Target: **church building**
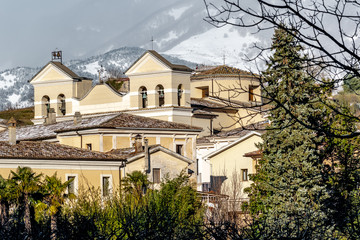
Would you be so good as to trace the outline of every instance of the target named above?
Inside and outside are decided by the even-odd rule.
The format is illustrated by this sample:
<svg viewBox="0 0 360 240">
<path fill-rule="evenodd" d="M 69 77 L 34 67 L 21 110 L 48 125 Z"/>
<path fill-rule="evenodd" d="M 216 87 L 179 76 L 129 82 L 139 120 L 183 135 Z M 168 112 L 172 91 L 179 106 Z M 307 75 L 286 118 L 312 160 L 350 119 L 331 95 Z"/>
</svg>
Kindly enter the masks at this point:
<svg viewBox="0 0 360 240">
<path fill-rule="evenodd" d="M 29 82 L 34 86 L 34 113 L 33 126 L 20 127 L 16 129 L 16 141 L 44 141 L 109 155 L 122 163 L 115 175 L 109 175 L 113 185 L 117 185 L 125 174 L 138 169 L 148 174 L 150 180 L 158 184 L 165 175 L 174 176 L 185 170 L 198 183 L 198 190 L 205 190 L 211 188 L 210 178 L 214 175 L 211 171 L 210 159 L 219 159 L 216 164 L 220 166 L 226 153 L 232 153 L 231 148 L 241 142 L 241 149 L 246 149 L 246 138 L 238 141 L 234 139 L 227 141 L 228 147 L 211 155 L 205 151 L 206 146 L 198 141 L 199 137 L 209 138 L 225 130 L 238 129 L 242 126 L 255 123 L 264 120 L 260 114 L 261 92 L 258 76 L 232 67 L 222 66 L 193 70 L 186 66 L 173 64 L 154 50 L 147 51 L 125 71 L 129 84 L 128 91 L 117 90 L 105 81 L 94 85 L 91 79 L 80 77 L 60 62 L 50 60 Z M 251 134 L 250 150 L 254 149 L 254 139 L 259 139 L 259 134 Z M 10 137 L 8 131 L 2 131 L 0 135 L 0 140 L 5 141 Z M 197 149 L 197 141 L 203 147 Z M 89 168 L 83 175 L 89 174 Z M 225 161 L 232 162 L 231 158 Z"/>
</svg>

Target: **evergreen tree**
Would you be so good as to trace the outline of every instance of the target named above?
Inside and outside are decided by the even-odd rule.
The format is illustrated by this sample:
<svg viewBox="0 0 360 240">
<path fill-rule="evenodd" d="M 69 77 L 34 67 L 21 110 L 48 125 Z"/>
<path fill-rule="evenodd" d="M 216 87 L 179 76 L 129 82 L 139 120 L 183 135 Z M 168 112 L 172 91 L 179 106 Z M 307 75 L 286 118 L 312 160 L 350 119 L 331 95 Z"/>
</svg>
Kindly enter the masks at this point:
<svg viewBox="0 0 360 240">
<path fill-rule="evenodd" d="M 301 47 L 294 36 L 281 29 L 276 29 L 273 39 L 272 48 L 274 52 L 268 63 L 268 68 L 263 74 L 266 85 L 264 92 L 264 98 L 271 99 L 269 103 L 271 107 L 269 119 L 271 123 L 269 128 L 263 136 L 263 142 L 260 146 L 263 152 L 263 158 L 260 162 L 257 174 L 251 178 L 255 182 L 250 190 L 251 203 L 250 208 L 254 218 L 252 237 L 260 239 L 323 239 L 331 236 L 334 224 L 329 220 L 326 204 L 330 197 L 324 176 L 324 162 L 326 155 L 323 149 L 325 142 L 325 137 L 323 133 L 312 130 L 307 126 L 317 126 L 328 127 L 327 118 L 329 109 L 320 103 L 327 102 L 328 91 L 303 71 L 307 58 L 301 55 Z"/>
</svg>

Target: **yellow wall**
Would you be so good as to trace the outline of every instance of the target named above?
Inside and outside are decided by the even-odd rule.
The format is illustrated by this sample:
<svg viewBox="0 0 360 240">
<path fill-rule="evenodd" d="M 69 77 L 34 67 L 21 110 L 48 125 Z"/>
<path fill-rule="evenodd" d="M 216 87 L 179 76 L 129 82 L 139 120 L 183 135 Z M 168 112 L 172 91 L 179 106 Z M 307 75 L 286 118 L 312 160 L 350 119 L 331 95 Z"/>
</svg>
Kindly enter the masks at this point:
<svg viewBox="0 0 360 240">
<path fill-rule="evenodd" d="M 106 152 L 107 152 L 113 149 L 113 137 L 111 136 L 103 136 L 103 151 Z"/>
<path fill-rule="evenodd" d="M 95 151 L 100 151 L 100 135 L 96 134 L 92 135 L 84 135 L 82 136 L 83 148 L 86 148 L 86 144 L 92 144 L 92 150 Z"/>
<path fill-rule="evenodd" d="M 75 92 L 74 97 L 79 98 L 81 98 L 87 94 L 92 87 L 92 81 L 90 80 L 83 80 L 83 81 L 75 83 Z"/>
<path fill-rule="evenodd" d="M 211 128 L 210 124 L 211 120 L 209 119 L 205 119 L 192 117 L 192 126 L 200 127 L 204 130 L 199 134 L 199 137 L 205 136 L 209 136 L 211 133 L 210 128 Z"/>
<path fill-rule="evenodd" d="M 169 138 L 161 137 L 160 142 L 161 146 L 162 146 L 171 150 L 173 150 L 173 138 Z"/>
<path fill-rule="evenodd" d="M 208 86 L 209 90 L 209 96 L 213 95 L 221 98 L 240 101 L 245 102 L 249 102 L 249 94 L 248 90 L 250 85 L 254 86 L 258 86 L 259 82 L 257 79 L 249 77 L 241 77 L 241 81 L 237 78 L 227 78 L 216 78 L 212 79 L 212 78 L 201 80 L 191 80 L 191 97 L 196 98 L 202 98 L 202 92 L 200 88 Z M 254 94 L 257 95 L 255 101 L 261 102 L 260 96 L 261 94 L 260 86 L 254 90 Z"/>
<path fill-rule="evenodd" d="M 101 186 L 101 175 L 111 175 L 112 179 L 113 189 L 116 189 L 119 185 L 119 170 L 76 170 L 70 168 L 66 169 L 51 169 L 51 165 L 49 165 L 49 169 L 44 169 L 32 168 L 32 170 L 38 174 L 43 173 L 44 175 L 51 176 L 56 172 L 58 177 L 60 177 L 62 181 L 68 180 L 65 178 L 66 174 L 77 174 L 78 178 L 78 187 L 84 186 L 86 189 L 89 185 L 97 188 Z M 16 168 L 6 168 L 5 166 L 1 166 L 0 171 L 0 175 L 6 178 L 10 175 L 11 170 L 16 172 Z M 27 166 L 31 168 L 31 165 Z"/>
<path fill-rule="evenodd" d="M 34 88 L 34 102 L 38 104 L 34 104 L 35 112 L 35 117 L 40 117 L 44 116 L 41 109 L 42 109 L 42 98 L 47 95 L 50 99 L 50 108 L 54 108 L 56 113 L 57 112 L 58 106 L 57 100 L 59 95 L 62 94 L 64 95 L 66 100 L 72 99 L 73 95 L 73 84 L 72 82 L 69 82 L 61 84 L 61 88 L 57 85 L 50 84 L 42 85 L 35 85 Z M 71 113 L 72 109 L 72 105 L 70 101 L 66 101 L 66 114 Z"/>
<path fill-rule="evenodd" d="M 150 54 L 145 54 L 127 73 L 131 80 L 130 91 L 133 94 L 130 99 L 132 108 L 141 108 L 141 98 L 139 93 L 140 87 L 146 87 L 148 95 L 148 107 L 158 107 L 157 101 L 158 95 L 156 90 L 158 85 L 162 85 L 164 87 L 165 95 L 165 106 L 178 106 L 177 91 L 180 84 L 182 84 L 182 89 L 185 90 L 180 101 L 182 106 L 190 106 L 190 73 L 186 72 L 175 72 L 162 63 Z"/>
<path fill-rule="evenodd" d="M 261 136 L 253 135 L 245 140 L 222 152 L 210 158 L 211 168 L 211 175 L 216 176 L 226 176 L 228 180 L 225 180 L 223 184 L 226 188 L 224 194 L 231 194 L 233 186 L 232 181 L 235 173 L 241 178 L 241 169 L 248 169 L 248 173 L 251 174 L 255 173 L 253 161 L 255 161 L 251 158 L 242 156 L 246 153 L 258 150 L 258 148 L 254 145 L 262 141 Z M 243 189 L 250 186 L 251 181 L 241 182 L 241 188 Z M 243 197 L 247 197 L 247 195 L 243 193 Z"/>
<path fill-rule="evenodd" d="M 148 175 L 150 181 L 153 181 L 153 174 L 152 169 L 155 168 L 161 168 L 160 172 L 161 178 L 165 177 L 167 175 L 171 178 L 173 178 L 177 176 L 181 173 L 181 171 L 188 168 L 188 163 L 185 162 L 168 154 L 161 151 L 159 151 L 150 155 L 150 168 L 151 172 Z M 138 170 L 143 171 L 145 166 L 145 162 L 144 157 L 139 159 L 135 161 L 127 164 L 126 169 L 126 173 L 130 173 L 133 171 Z"/>
<path fill-rule="evenodd" d="M 76 136 L 72 137 L 58 137 L 59 143 L 62 144 L 75 147 L 81 148 L 81 137 L 79 136 Z"/>
<path fill-rule="evenodd" d="M 95 134 L 93 135 L 71 136 L 71 137 L 58 136 L 59 143 L 62 144 L 75 147 L 82 148 L 86 148 L 87 144 L 91 144 L 92 146 L 92 150 L 95 151 L 100 151 L 100 135 Z M 106 137 L 107 141 L 106 144 L 108 144 L 109 138 L 113 138 L 111 137 Z M 112 147 L 112 139 L 111 141 L 111 145 Z M 108 145 L 104 145 L 104 146 L 108 147 Z M 81 147 L 81 143 L 82 141 L 82 145 Z M 110 146 L 110 149 L 111 151 L 111 147 Z"/>
<path fill-rule="evenodd" d="M 122 148 L 126 148 L 130 147 L 130 138 L 128 137 L 116 137 L 116 147 L 117 149 Z"/>
<path fill-rule="evenodd" d="M 80 106 L 88 105 L 103 104 L 118 102 L 122 102 L 123 98 L 112 91 L 106 84 L 101 84 L 103 85 L 96 85 L 86 97 L 80 101 Z"/>
</svg>

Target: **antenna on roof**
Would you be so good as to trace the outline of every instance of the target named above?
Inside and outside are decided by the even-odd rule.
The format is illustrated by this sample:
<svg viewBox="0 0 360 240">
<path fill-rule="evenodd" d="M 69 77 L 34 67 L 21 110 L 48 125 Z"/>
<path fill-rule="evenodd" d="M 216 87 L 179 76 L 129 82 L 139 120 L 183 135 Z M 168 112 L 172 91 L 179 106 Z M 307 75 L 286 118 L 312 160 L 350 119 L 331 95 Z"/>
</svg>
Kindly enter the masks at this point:
<svg viewBox="0 0 360 240">
<path fill-rule="evenodd" d="M 223 65 L 225 65 L 226 56 L 224 52 L 223 57 Z"/>
<path fill-rule="evenodd" d="M 153 44 L 154 40 L 152 35 L 151 37 L 151 41 L 150 39 L 151 43 L 151 48 L 153 51 Z"/>
<path fill-rule="evenodd" d="M 57 47 L 54 52 L 53 50 L 52 54 L 51 52 L 52 57 L 52 61 L 55 60 L 60 60 L 60 61 L 62 65 L 62 51 L 57 51 Z"/>
</svg>

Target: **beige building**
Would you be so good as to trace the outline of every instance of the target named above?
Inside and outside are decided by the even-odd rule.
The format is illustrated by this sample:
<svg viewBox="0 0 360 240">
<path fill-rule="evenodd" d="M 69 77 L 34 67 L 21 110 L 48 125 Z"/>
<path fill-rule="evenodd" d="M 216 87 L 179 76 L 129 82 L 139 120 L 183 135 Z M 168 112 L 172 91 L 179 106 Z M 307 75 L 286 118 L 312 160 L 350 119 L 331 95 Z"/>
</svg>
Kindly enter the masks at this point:
<svg viewBox="0 0 360 240">
<path fill-rule="evenodd" d="M 72 193 L 77 194 L 79 187 L 91 185 L 102 190 L 103 197 L 118 187 L 121 179 L 121 167 L 125 165 L 126 159 L 119 156 L 91 151 L 49 142 L 37 141 L 23 141 L 11 144 L 8 142 L 0 141 L 0 175 L 6 178 L 10 175 L 11 171 L 16 171 L 17 166 L 24 167 L 31 167 L 33 171 L 39 174 L 42 173 L 51 177 L 56 172 L 58 176 L 64 181 L 74 179 L 69 189 Z"/>
<path fill-rule="evenodd" d="M 78 115 L 72 120 L 19 127 L 9 126 L 8 130 L 0 133 L 0 141 L 12 141 L 14 148 L 23 146 L 26 142 L 31 141 L 38 146 L 37 151 L 41 152 L 53 143 L 57 146 L 51 148 L 54 152 L 55 160 L 48 154 L 50 161 L 39 168 L 40 163 L 32 159 L 22 162 L 22 155 L 16 155 L 17 161 L 6 167 L 8 172 L 18 165 L 31 167 L 45 174 L 49 174 L 58 171 L 57 164 L 59 164 L 68 172 L 74 170 L 74 174 L 81 184 L 86 180 L 94 186 L 99 186 L 97 179 L 102 177 L 98 174 L 108 175 L 114 186 L 118 184 L 121 178 L 133 170 L 140 170 L 147 174 L 151 180 L 156 176 L 156 182 L 161 181 L 167 175 L 173 177 L 183 171 L 188 172 L 195 179 L 196 166 L 195 162 L 196 156 L 195 148 L 197 136 L 202 129 L 187 125 L 122 113 L 83 118 Z M 69 154 L 73 150 L 94 153 L 94 156 L 107 156 L 106 151 L 113 158 L 119 160 L 109 168 L 108 162 L 104 161 L 104 168 L 100 166 L 103 160 L 96 160 L 96 165 L 92 165 L 93 161 L 81 161 L 81 153 L 77 158 L 73 156 L 68 162 L 61 162 L 61 156 L 67 157 L 66 150 Z M 116 171 L 114 173 L 93 171 L 96 169 Z M 25 152 L 34 152 L 34 148 Z M 80 182 L 80 175 L 84 180 Z M 60 168 L 59 173 L 63 173 Z M 149 145 L 155 145 L 148 148 Z M 70 160 L 74 161 L 68 164 Z"/>
<path fill-rule="evenodd" d="M 256 173 L 256 167 L 258 155 L 254 156 L 248 153 L 254 153 L 258 151 L 257 144 L 262 142 L 261 136 L 265 129 L 268 123 L 264 121 L 227 131 L 223 131 L 217 134 L 200 138 L 197 139 L 197 156 L 199 168 L 198 183 L 198 191 L 212 191 L 219 193 L 226 194 L 233 197 L 235 192 L 238 198 L 247 198 L 247 194 L 244 193 L 244 189 L 250 186 L 251 182 L 248 175 Z"/>
<path fill-rule="evenodd" d="M 258 141 L 259 136 L 255 134 L 240 141 L 238 136 L 233 138 L 226 136 L 218 143 L 213 143 L 217 146 L 214 151 L 202 152 L 201 143 L 197 149 L 197 136 L 217 137 L 216 133 L 231 129 L 235 130 L 242 126 L 263 120 L 261 114 L 261 91 L 258 77 L 248 72 L 226 66 L 221 66 L 195 71 L 185 66 L 171 63 L 155 51 L 151 50 L 146 52 L 125 71 L 128 81 L 127 91 L 117 90 L 107 83 L 101 83 L 94 85 L 90 79 L 80 77 L 61 63 L 52 61 L 45 65 L 30 81 L 34 88 L 34 101 L 35 115 L 33 121 L 35 125 L 16 128 L 16 139 L 20 141 L 46 141 L 104 154 L 116 155 L 125 161 L 117 175 L 111 175 L 112 181 L 134 170 L 140 170 L 148 174 L 150 180 L 158 182 L 166 175 L 171 177 L 185 171 L 197 178 L 199 190 L 204 190 L 203 185 L 210 184 L 210 178 L 220 176 L 220 172 L 225 172 L 228 180 L 234 170 L 241 173 L 242 169 L 248 169 L 248 173 L 252 172 L 248 159 L 239 160 L 238 156 L 255 149 L 253 142 Z M 0 140 L 8 141 L 8 130 L 0 133 Z M 210 161 L 213 168 L 209 172 L 204 166 Z M 47 171 L 55 171 L 52 167 Z M 89 177 L 87 172 L 82 174 Z"/>
<path fill-rule="evenodd" d="M 50 62 L 33 77 L 30 82 L 34 87 L 34 97 L 35 115 L 33 120 L 34 124 L 44 124 L 49 117 L 50 109 L 53 108 L 58 122 L 68 120 L 74 116 L 77 111 L 85 117 L 105 113 L 124 111 L 136 115 L 154 118 L 167 121 L 187 124 L 203 128 L 201 136 L 210 135 L 215 131 L 220 131 L 224 128 L 229 129 L 235 128 L 262 120 L 258 106 L 261 102 L 261 93 L 260 86 L 257 76 L 244 71 L 226 66 L 215 67 L 204 71 L 195 71 L 185 66 L 172 64 L 155 51 L 151 50 L 144 53 L 125 73 L 129 79 L 129 91 L 125 92 L 118 91 L 105 83 L 92 86 L 91 80 L 78 76 L 65 66 L 58 62 Z"/>
</svg>

